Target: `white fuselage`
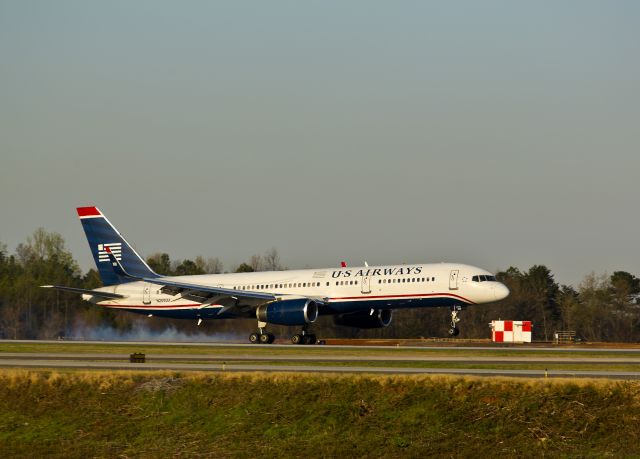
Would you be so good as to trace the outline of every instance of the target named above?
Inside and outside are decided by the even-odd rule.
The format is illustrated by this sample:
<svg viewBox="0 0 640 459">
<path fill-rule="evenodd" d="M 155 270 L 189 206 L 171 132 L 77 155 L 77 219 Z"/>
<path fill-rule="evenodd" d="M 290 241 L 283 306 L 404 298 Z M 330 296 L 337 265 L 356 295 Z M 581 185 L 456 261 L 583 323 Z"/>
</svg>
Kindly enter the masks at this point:
<svg viewBox="0 0 640 459">
<path fill-rule="evenodd" d="M 270 293 L 281 299 L 300 297 L 318 299 L 334 313 L 349 312 L 373 307 L 390 309 L 410 307 L 465 305 L 487 303 L 503 299 L 508 295 L 508 289 L 485 270 L 465 264 L 440 263 L 427 264 L 334 268 L 168 277 L 182 282 L 238 290 Z M 177 294 L 163 293 L 159 285 L 145 282 L 131 282 L 97 289 L 103 291 L 125 295 L 126 298 L 103 300 L 85 294 L 85 298 L 106 307 L 125 309 L 152 315 L 184 317 L 187 312 L 194 312 L 195 317 L 216 317 L 215 310 L 224 307 L 213 298 L 200 301 Z"/>
</svg>

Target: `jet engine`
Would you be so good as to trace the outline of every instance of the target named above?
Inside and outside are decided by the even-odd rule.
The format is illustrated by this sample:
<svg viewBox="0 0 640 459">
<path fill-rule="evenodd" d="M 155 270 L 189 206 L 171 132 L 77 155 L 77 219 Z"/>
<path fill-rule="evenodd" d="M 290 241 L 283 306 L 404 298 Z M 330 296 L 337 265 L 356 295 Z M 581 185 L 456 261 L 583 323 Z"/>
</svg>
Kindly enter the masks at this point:
<svg viewBox="0 0 640 459">
<path fill-rule="evenodd" d="M 337 325 L 364 329 L 381 328 L 389 326 L 392 320 L 392 310 L 388 309 L 380 309 L 374 310 L 362 311 L 334 316 L 334 323 Z"/>
<path fill-rule="evenodd" d="M 257 319 L 262 322 L 281 325 L 305 325 L 315 322 L 318 316 L 318 304 L 312 300 L 303 298 L 301 299 L 295 299 L 278 301 L 259 306 L 256 311 Z"/>
</svg>

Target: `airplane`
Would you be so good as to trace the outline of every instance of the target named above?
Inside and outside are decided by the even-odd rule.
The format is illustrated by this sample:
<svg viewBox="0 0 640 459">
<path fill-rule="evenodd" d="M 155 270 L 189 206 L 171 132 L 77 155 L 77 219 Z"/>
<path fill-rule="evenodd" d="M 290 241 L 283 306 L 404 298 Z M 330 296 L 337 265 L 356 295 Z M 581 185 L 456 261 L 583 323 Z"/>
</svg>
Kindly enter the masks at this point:
<svg viewBox="0 0 640 459">
<path fill-rule="evenodd" d="M 318 340 L 309 327 L 322 315 L 332 315 L 336 325 L 364 329 L 389 327 L 394 309 L 429 307 L 449 307 L 451 311 L 449 335 L 458 336 L 459 312 L 467 306 L 499 301 L 509 296 L 509 290 L 488 271 L 467 264 L 447 263 L 349 267 L 343 261 L 340 268 L 335 268 L 175 276 L 162 276 L 154 272 L 96 206 L 76 208 L 104 286 L 92 290 L 56 285 L 41 286 L 81 294 L 83 299 L 103 307 L 159 317 L 196 320 L 199 326 L 203 320 L 237 318 L 257 318 L 257 331 L 249 335 L 249 342 L 256 344 L 272 344 L 276 337 L 266 329 L 270 323 L 300 328 L 291 338 L 292 344 L 314 344 Z"/>
</svg>

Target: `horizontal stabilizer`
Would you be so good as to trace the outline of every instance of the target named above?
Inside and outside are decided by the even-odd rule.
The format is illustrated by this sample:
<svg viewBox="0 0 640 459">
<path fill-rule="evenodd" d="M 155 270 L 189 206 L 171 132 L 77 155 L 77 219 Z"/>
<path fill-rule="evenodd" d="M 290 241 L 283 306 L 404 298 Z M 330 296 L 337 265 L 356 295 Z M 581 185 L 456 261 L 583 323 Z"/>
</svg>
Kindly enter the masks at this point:
<svg viewBox="0 0 640 459">
<path fill-rule="evenodd" d="M 95 290 L 83 289 L 64 286 L 54 285 L 43 285 L 42 288 L 51 288 L 81 294 L 83 294 L 110 299 L 116 299 L 127 298 L 123 295 Z"/>
</svg>

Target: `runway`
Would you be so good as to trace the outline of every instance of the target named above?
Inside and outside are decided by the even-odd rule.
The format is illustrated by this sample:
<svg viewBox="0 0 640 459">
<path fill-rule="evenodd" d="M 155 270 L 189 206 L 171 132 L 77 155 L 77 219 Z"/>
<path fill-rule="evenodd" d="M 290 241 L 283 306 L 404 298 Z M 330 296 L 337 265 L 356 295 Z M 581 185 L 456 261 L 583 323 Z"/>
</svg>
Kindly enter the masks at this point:
<svg viewBox="0 0 640 459">
<path fill-rule="evenodd" d="M 116 370 L 246 372 L 342 373 L 397 374 L 441 374 L 520 377 L 640 379 L 640 349 L 582 349 L 534 348 L 457 347 L 319 346 L 219 344 L 199 343 L 82 342 L 0 341 L 0 367 L 11 368 L 90 369 Z M 11 345 L 32 344 L 42 352 L 10 352 Z M 131 352 L 145 352 L 145 363 L 130 363 L 129 358 Z M 63 348 L 66 352 L 44 352 L 49 347 L 55 349 Z M 515 355 L 507 350 L 525 351 L 523 355 Z M 85 351 L 75 344 L 91 345 Z M 100 348 L 114 350 L 118 352 L 100 352 Z M 586 350 L 593 354 L 585 355 Z"/>
<path fill-rule="evenodd" d="M 355 362 L 359 361 L 378 362 L 445 362 L 474 364 L 478 363 L 487 364 L 509 364 L 513 365 L 526 363 L 533 364 L 583 364 L 606 365 L 636 365 L 640 368 L 640 358 L 597 358 L 579 357 L 573 358 L 551 357 L 531 357 L 527 356 L 515 358 L 506 357 L 502 358 L 477 356 L 470 357 L 444 356 L 407 356 L 403 355 L 391 356 L 382 356 L 370 355 L 356 356 L 287 354 L 289 355 L 268 355 L 251 353 L 243 354 L 219 354 L 214 355 L 202 354 L 145 354 L 146 362 L 174 362 L 178 361 L 201 362 L 226 362 L 249 361 L 278 362 Z M 0 352 L 0 366 L 6 361 L 30 360 L 49 361 L 108 361 L 129 360 L 129 354 L 99 353 L 20 353 Z"/>
</svg>

